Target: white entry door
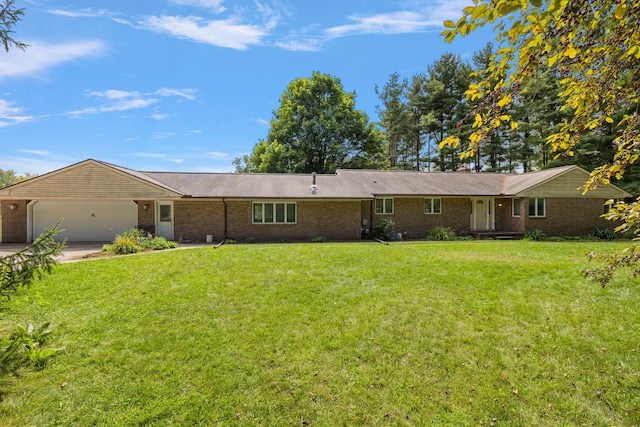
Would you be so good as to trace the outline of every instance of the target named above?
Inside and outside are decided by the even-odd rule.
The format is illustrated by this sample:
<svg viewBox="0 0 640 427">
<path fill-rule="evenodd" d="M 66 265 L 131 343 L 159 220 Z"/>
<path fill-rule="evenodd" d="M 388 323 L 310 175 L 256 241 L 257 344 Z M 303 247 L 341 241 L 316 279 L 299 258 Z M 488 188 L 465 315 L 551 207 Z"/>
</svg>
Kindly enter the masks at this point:
<svg viewBox="0 0 640 427">
<path fill-rule="evenodd" d="M 157 202 L 156 205 L 156 222 L 155 220 L 156 235 L 164 237 L 168 240 L 174 240 L 174 230 L 173 207 L 173 202 Z"/>
<path fill-rule="evenodd" d="M 473 210 L 472 208 L 471 227 L 472 230 L 491 230 L 495 229 L 494 210 L 494 198 L 474 198 L 472 201 Z"/>
</svg>

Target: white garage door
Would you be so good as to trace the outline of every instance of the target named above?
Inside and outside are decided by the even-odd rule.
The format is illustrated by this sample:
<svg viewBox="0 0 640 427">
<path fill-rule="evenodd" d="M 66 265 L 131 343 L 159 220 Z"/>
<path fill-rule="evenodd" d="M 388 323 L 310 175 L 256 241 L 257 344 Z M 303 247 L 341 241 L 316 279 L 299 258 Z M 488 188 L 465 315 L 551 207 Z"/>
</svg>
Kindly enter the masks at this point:
<svg viewBox="0 0 640 427">
<path fill-rule="evenodd" d="M 60 228 L 66 230 L 58 235 L 57 240 L 66 238 L 70 241 L 112 241 L 116 234 L 137 226 L 137 206 L 133 201 L 123 202 L 119 201 L 103 202 L 96 201 L 86 202 L 54 201 L 39 201 L 33 204 L 32 212 L 33 236 L 34 240 L 47 228 L 51 228 L 62 218 L 64 218 Z"/>
</svg>

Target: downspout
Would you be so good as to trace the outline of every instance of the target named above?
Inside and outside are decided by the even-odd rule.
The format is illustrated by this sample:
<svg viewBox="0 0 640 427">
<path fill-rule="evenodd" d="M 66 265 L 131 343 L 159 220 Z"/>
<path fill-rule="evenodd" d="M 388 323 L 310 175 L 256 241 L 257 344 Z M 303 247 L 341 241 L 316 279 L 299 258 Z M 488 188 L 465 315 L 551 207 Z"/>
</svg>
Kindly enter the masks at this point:
<svg viewBox="0 0 640 427">
<path fill-rule="evenodd" d="M 223 207 L 223 240 L 226 240 L 227 238 L 227 206 L 226 201 L 223 197 L 222 199 Z"/>
<path fill-rule="evenodd" d="M 223 232 L 224 234 L 222 239 L 220 242 L 213 246 L 214 250 L 220 247 L 226 243 L 227 235 L 227 207 L 226 202 L 224 198 L 222 198 L 223 208 Z"/>
</svg>

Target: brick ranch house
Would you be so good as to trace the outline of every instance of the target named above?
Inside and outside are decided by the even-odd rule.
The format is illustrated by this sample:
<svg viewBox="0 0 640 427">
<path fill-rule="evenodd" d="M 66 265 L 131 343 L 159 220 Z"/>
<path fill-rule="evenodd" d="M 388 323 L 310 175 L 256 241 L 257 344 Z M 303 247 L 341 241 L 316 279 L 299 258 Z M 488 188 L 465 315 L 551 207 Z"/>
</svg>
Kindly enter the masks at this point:
<svg viewBox="0 0 640 427">
<path fill-rule="evenodd" d="M 523 174 L 344 170 L 328 175 L 147 172 L 133 170 L 89 159 L 0 190 L 1 243 L 28 243 L 63 217 L 61 236 L 71 241 L 111 241 L 117 233 L 133 227 L 139 227 L 173 240 L 218 241 L 225 237 L 241 240 L 253 238 L 257 241 L 308 240 L 319 235 L 330 240 L 359 240 L 380 218 L 390 218 L 405 239 L 422 239 L 429 229 L 438 226 L 451 227 L 458 234 L 493 232 L 520 234 L 537 228 L 548 235 L 586 235 L 598 227 L 613 227 L 611 223 L 601 218 L 604 200 L 632 197 L 629 193 L 613 185 L 603 186 L 584 195 L 578 188 L 588 179 L 588 172 L 576 166 L 566 166 Z"/>
</svg>

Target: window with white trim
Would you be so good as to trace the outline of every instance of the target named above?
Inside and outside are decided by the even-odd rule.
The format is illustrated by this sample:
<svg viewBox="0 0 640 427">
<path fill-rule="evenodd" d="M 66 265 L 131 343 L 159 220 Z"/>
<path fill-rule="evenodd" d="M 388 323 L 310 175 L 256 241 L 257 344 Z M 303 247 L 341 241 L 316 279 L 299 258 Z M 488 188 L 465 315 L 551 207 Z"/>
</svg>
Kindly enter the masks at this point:
<svg viewBox="0 0 640 427">
<path fill-rule="evenodd" d="M 529 198 L 529 217 L 546 217 L 545 206 L 545 198 Z"/>
<path fill-rule="evenodd" d="M 514 199 L 512 199 L 512 216 L 515 217 L 520 217 L 520 210 L 521 200 L 518 198 Z"/>
<path fill-rule="evenodd" d="M 292 224 L 296 223 L 297 208 L 296 203 L 288 202 L 254 202 L 252 206 L 252 222 L 255 224 Z"/>
<path fill-rule="evenodd" d="M 393 214 L 394 210 L 394 198 L 375 198 L 375 214 Z"/>
<path fill-rule="evenodd" d="M 424 201 L 424 214 L 441 214 L 442 212 L 442 202 L 441 198 L 425 198 Z"/>
</svg>

